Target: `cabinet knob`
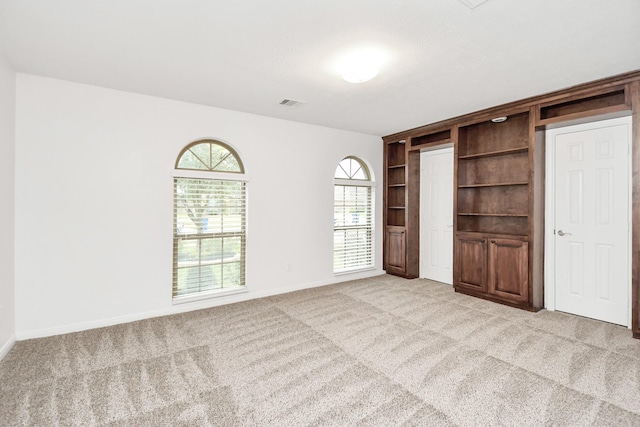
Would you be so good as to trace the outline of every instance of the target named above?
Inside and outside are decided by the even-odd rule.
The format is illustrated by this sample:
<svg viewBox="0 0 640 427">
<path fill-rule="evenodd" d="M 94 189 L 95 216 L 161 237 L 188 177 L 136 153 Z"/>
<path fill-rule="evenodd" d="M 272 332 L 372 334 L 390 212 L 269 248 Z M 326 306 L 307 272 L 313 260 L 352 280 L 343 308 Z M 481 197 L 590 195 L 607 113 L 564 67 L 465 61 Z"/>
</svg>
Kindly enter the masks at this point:
<svg viewBox="0 0 640 427">
<path fill-rule="evenodd" d="M 493 244 L 494 244 L 497 242 L 494 240 L 489 241 Z"/>
</svg>

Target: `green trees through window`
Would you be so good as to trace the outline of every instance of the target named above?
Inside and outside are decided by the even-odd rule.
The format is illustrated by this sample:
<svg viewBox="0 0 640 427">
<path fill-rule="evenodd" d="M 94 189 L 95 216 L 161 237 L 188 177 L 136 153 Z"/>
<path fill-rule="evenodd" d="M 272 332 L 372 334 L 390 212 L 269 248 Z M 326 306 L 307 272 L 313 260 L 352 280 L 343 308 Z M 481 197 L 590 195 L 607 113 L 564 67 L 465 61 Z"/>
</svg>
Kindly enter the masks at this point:
<svg viewBox="0 0 640 427">
<path fill-rule="evenodd" d="M 354 270 L 373 267 L 373 214 L 372 210 L 373 192 L 373 183 L 368 169 L 362 161 L 353 157 L 347 157 L 341 161 L 336 169 L 334 177 L 334 247 L 333 266 L 334 274 Z"/>
<path fill-rule="evenodd" d="M 212 292 L 223 289 L 244 287 L 245 283 L 246 203 L 246 184 L 243 165 L 235 151 L 225 144 L 214 140 L 205 140 L 190 144 L 179 155 L 174 173 L 174 234 L 173 297 L 178 298 L 190 295 Z"/>
<path fill-rule="evenodd" d="M 199 141 L 186 147 L 179 156 L 176 165 L 176 169 L 184 169 L 201 170 L 223 172 L 230 172 L 243 173 L 244 171 L 236 152 L 228 146 L 218 141 Z"/>
</svg>

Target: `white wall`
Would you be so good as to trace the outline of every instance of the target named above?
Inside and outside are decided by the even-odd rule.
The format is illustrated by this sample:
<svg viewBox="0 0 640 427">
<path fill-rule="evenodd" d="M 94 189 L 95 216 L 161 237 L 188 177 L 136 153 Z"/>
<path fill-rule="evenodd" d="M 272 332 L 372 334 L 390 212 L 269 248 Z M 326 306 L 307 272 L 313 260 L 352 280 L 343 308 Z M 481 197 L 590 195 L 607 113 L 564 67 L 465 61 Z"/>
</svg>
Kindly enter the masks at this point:
<svg viewBox="0 0 640 427">
<path fill-rule="evenodd" d="M 16 157 L 16 336 L 20 339 L 55 334 L 192 309 L 382 273 L 381 203 L 382 199 L 382 143 L 378 137 L 95 87 L 18 73 L 17 84 Z M 194 140 L 207 137 L 223 140 L 238 150 L 250 177 L 247 264 L 248 293 L 195 303 L 171 305 L 172 229 L 172 167 L 181 149 Z M 377 183 L 376 271 L 336 277 L 332 274 L 333 174 L 339 161 L 350 154 L 361 157 L 371 164 Z M 290 262 L 293 271 L 285 271 Z"/>
<path fill-rule="evenodd" d="M 2 56 L 0 54 L 0 359 L 10 348 L 14 342 L 15 326 L 14 263 L 14 158 L 15 124 L 16 75 Z"/>
</svg>

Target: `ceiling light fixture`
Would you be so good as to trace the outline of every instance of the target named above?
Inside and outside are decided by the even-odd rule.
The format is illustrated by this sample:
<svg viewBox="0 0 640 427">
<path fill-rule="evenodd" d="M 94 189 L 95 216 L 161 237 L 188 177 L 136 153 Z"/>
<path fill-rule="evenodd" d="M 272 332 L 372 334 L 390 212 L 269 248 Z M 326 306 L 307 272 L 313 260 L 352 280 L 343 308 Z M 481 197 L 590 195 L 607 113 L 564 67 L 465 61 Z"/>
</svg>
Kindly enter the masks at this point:
<svg viewBox="0 0 640 427">
<path fill-rule="evenodd" d="M 494 123 L 499 123 L 503 122 L 507 120 L 507 116 L 503 116 L 501 117 L 497 117 L 490 120 Z"/>
<path fill-rule="evenodd" d="M 378 75 L 379 71 L 377 67 L 370 66 L 364 65 L 355 65 L 350 68 L 344 72 L 342 76 L 345 81 L 352 83 L 363 83 L 372 79 Z"/>
<path fill-rule="evenodd" d="M 336 67 L 345 81 L 352 83 L 362 83 L 370 80 L 377 76 L 381 65 L 386 61 L 386 55 L 382 51 L 375 49 L 369 48 L 350 52 L 339 59 Z"/>
</svg>

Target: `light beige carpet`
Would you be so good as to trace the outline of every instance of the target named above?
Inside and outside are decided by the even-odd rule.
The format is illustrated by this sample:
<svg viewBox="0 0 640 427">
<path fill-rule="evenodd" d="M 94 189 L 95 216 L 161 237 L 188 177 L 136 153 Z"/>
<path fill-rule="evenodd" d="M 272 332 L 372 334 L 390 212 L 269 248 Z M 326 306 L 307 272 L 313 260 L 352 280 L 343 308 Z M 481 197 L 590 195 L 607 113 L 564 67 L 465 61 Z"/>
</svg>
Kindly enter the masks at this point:
<svg viewBox="0 0 640 427">
<path fill-rule="evenodd" d="M 0 426 L 26 425 L 259 426 L 346 426 L 447 425 L 476 426 L 509 425 L 640 426 L 640 344 L 625 328 L 569 315 L 544 311 L 534 314 L 454 293 L 451 287 L 424 280 L 406 280 L 388 275 L 215 308 L 56 337 L 18 342 L 0 364 Z"/>
</svg>

